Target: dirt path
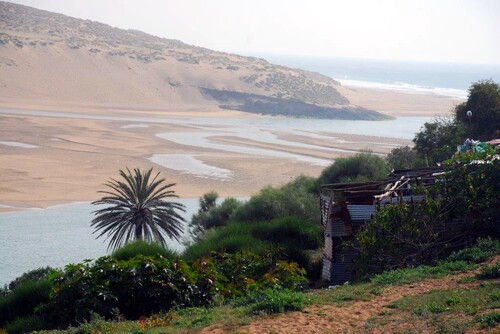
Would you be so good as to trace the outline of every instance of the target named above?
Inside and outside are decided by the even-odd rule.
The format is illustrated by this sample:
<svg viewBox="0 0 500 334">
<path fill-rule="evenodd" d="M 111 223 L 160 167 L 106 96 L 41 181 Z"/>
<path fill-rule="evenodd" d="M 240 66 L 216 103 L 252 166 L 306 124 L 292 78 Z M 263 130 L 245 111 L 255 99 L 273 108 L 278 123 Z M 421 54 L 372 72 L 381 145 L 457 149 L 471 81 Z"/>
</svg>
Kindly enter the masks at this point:
<svg viewBox="0 0 500 334">
<path fill-rule="evenodd" d="M 472 276 L 472 272 L 436 279 L 432 279 L 401 286 L 392 286 L 382 289 L 381 294 L 368 301 L 359 301 L 340 306 L 332 305 L 312 306 L 300 312 L 293 312 L 256 320 L 248 325 L 240 328 L 224 328 L 216 326 L 207 328 L 201 332 L 206 334 L 225 333 L 249 333 L 253 334 L 274 333 L 307 334 L 332 333 L 399 333 L 406 330 L 400 327 L 395 328 L 390 325 L 386 325 L 381 328 L 366 328 L 366 321 L 371 317 L 377 316 L 384 312 L 394 311 L 386 306 L 404 296 L 422 294 L 434 290 L 442 290 L 456 288 L 461 288 L 465 289 L 477 286 L 479 282 L 467 283 L 461 283 L 460 279 L 466 276 Z M 405 327 L 411 328 L 412 323 L 404 323 Z M 500 258 L 498 256 L 490 262 L 498 262 Z M 430 334 L 433 329 L 429 329 Z"/>
</svg>

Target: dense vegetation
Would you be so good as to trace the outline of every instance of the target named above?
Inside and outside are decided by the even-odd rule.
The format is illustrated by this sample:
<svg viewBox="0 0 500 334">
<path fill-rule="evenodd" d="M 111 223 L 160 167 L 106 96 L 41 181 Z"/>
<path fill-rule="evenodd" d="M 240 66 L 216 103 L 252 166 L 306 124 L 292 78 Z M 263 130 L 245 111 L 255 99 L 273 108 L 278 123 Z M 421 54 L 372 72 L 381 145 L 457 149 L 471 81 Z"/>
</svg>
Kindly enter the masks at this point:
<svg viewBox="0 0 500 334">
<path fill-rule="evenodd" d="M 200 210 L 192 219 L 189 227 L 194 239 L 182 255 L 169 251 L 153 229 L 146 230 L 144 226 L 156 226 L 155 209 L 170 221 L 166 232 L 179 232 L 176 210 L 182 207 L 163 203 L 163 197 L 172 197 L 173 193 L 155 177 L 150 181 L 151 171 L 122 174 L 126 182 L 112 180 L 109 184 L 112 189 L 99 203 L 116 204 L 120 210 L 98 210 L 99 224 L 109 223 L 108 232 L 118 225 L 112 246 L 121 245 L 124 237 L 133 242 L 118 249 L 110 256 L 69 265 L 61 270 L 42 268 L 26 273 L 3 288 L 0 295 L 0 327 L 6 327 L 9 333 L 21 333 L 37 329 L 77 326 L 74 333 L 108 332 L 114 325 L 105 319 L 143 319 L 120 331 L 128 332 L 171 325 L 181 318 L 207 325 L 219 309 L 238 317 L 300 309 L 311 302 L 320 303 L 369 299 L 387 285 L 398 285 L 474 269 L 480 263 L 499 253 L 500 218 L 500 160 L 494 148 L 486 145 L 483 152 L 471 152 L 452 155 L 453 148 L 470 134 L 482 139 L 498 135 L 498 113 L 500 102 L 498 85 L 490 81 L 481 81 L 471 87 L 468 101 L 456 107 L 454 119 L 429 123 L 416 135 L 414 148 L 404 147 L 396 149 L 385 159 L 366 152 L 351 157 L 338 159 L 317 178 L 301 176 L 280 187 L 266 187 L 245 202 L 229 198 L 217 205 L 217 193 L 211 192 L 200 198 Z M 356 264 L 358 277 L 367 279 L 369 283 L 341 288 L 336 292 L 317 292 L 307 298 L 300 290 L 319 277 L 323 238 L 318 201 L 319 185 L 340 182 L 359 182 L 385 178 L 390 168 L 411 168 L 438 162 L 442 163 L 444 170 L 440 180 L 433 187 L 413 190 L 425 194 L 425 200 L 419 203 L 400 203 L 379 209 L 370 224 L 365 224 L 356 236 L 356 243 L 345 246 L 358 248 L 359 258 Z M 462 312 L 466 304 L 476 311 L 465 311 L 471 322 L 494 327 L 500 320 L 497 312 L 483 312 L 490 307 L 498 308 L 498 285 L 485 285 L 465 295 L 452 290 L 423 297 L 405 297 L 392 304 L 393 308 L 422 317 L 449 312 Z M 497 263 L 484 266 L 471 280 L 499 279 L 499 267 Z M 448 221 L 458 221 L 456 233 L 451 237 L 442 231 Z M 473 108 L 477 119 L 463 119 L 461 112 Z M 479 238 L 477 247 L 455 251 Z M 477 128 L 472 121 L 497 125 Z M 483 298 L 480 303 L 473 301 L 476 296 Z"/>
<path fill-rule="evenodd" d="M 500 137 L 500 85 L 490 80 L 484 80 L 471 84 L 467 101 L 456 106 L 450 118 L 439 118 L 432 122 L 425 123 L 421 131 L 417 133 L 413 141 L 415 145 L 412 149 L 395 149 L 389 157 L 395 168 L 404 168 L 422 166 L 431 166 L 449 158 L 456 152 L 457 146 L 462 144 L 466 138 L 487 141 Z"/>
</svg>

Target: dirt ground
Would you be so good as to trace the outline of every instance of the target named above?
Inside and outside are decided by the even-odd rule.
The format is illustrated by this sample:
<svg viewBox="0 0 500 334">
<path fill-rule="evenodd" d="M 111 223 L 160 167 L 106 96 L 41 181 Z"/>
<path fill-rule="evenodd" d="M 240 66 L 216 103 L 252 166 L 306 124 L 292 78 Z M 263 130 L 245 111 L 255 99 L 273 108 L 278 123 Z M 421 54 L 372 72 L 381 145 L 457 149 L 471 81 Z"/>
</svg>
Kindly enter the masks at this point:
<svg viewBox="0 0 500 334">
<path fill-rule="evenodd" d="M 417 331 L 423 333 L 435 333 L 435 329 L 429 327 L 424 323 L 407 322 L 403 321 L 389 322 L 371 328 L 366 322 L 371 318 L 375 318 L 385 313 L 393 313 L 393 317 L 398 318 L 397 310 L 389 308 L 388 305 L 404 296 L 424 294 L 433 290 L 442 290 L 455 288 L 464 289 L 469 289 L 478 285 L 478 282 L 466 283 L 459 280 L 466 276 L 470 276 L 479 271 L 475 271 L 437 279 L 431 279 L 401 286 L 390 286 L 382 289 L 380 294 L 367 301 L 357 301 L 341 306 L 332 305 L 314 306 L 309 307 L 300 312 L 292 312 L 260 319 L 240 328 L 226 328 L 215 326 L 204 329 L 201 333 L 206 334 L 239 333 L 262 334 L 266 333 L 299 334 L 353 333 L 372 333 L 376 334 L 413 332 Z M 477 327 L 470 330 L 475 333 L 491 333 L 487 329 L 481 330 Z M 500 261 L 500 256 L 497 256 L 488 263 L 493 264 Z"/>
</svg>

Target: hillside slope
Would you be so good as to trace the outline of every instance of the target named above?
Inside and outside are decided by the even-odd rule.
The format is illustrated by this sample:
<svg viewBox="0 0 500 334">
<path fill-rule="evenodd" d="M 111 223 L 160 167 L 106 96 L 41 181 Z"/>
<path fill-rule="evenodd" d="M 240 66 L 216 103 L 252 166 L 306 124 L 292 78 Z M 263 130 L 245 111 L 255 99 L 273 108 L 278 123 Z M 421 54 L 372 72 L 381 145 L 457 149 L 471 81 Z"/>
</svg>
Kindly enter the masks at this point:
<svg viewBox="0 0 500 334">
<path fill-rule="evenodd" d="M 316 73 L 271 64 L 263 59 L 234 55 L 189 45 L 179 41 L 161 38 L 138 31 L 118 29 L 101 23 L 79 19 L 15 4 L 0 2 L 0 101 L 47 102 L 134 108 L 181 109 L 200 107 L 223 108 L 261 113 L 328 118 L 361 119 L 375 119 L 384 118 L 382 114 L 352 105 L 342 93 L 343 87 L 333 79 Z"/>
</svg>

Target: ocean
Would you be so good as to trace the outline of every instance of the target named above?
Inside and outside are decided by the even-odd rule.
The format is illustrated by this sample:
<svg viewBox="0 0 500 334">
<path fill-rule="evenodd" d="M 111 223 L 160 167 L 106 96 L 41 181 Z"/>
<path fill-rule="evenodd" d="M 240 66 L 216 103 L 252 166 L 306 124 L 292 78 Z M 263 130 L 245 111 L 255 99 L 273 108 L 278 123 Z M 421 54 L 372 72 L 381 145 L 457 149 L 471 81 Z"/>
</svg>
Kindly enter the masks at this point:
<svg viewBox="0 0 500 334">
<path fill-rule="evenodd" d="M 432 93 L 440 95 L 466 99 L 468 90 L 471 84 L 479 80 L 491 79 L 500 83 L 500 65 L 490 64 L 470 64 L 401 61 L 328 57 L 293 56 L 270 54 L 253 54 L 252 56 L 263 58 L 275 64 L 317 72 L 333 78 L 347 86 L 353 86 L 425 93 Z"/>
</svg>

